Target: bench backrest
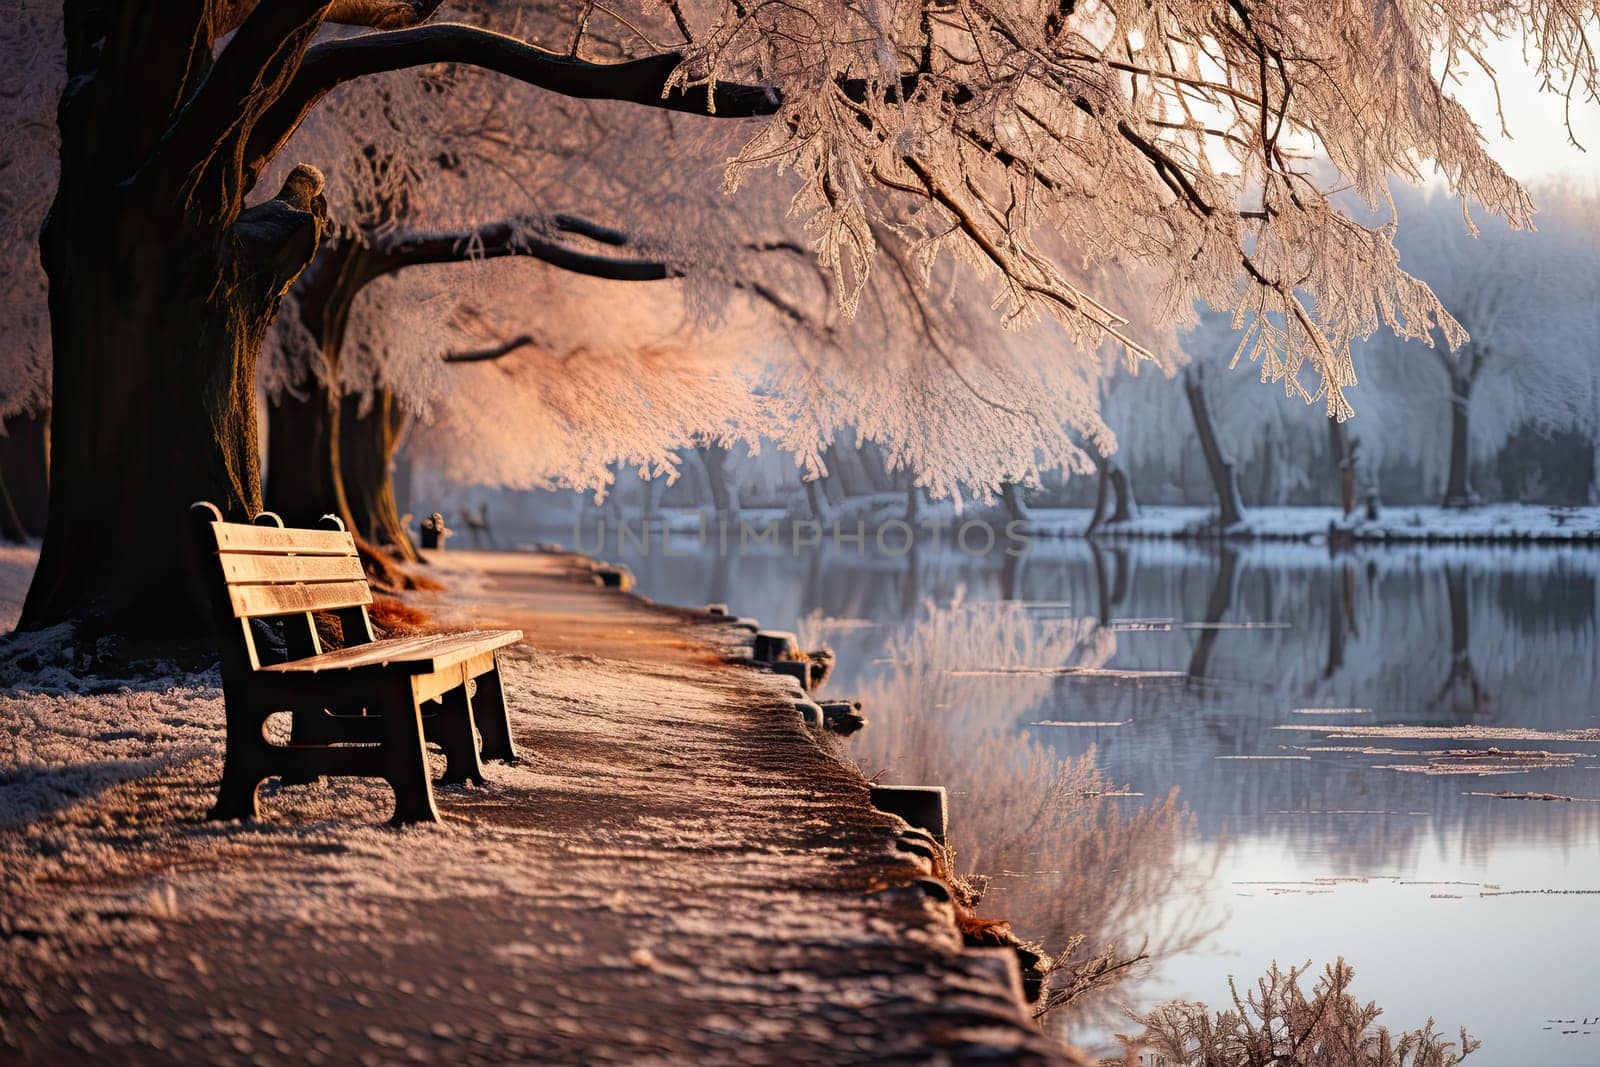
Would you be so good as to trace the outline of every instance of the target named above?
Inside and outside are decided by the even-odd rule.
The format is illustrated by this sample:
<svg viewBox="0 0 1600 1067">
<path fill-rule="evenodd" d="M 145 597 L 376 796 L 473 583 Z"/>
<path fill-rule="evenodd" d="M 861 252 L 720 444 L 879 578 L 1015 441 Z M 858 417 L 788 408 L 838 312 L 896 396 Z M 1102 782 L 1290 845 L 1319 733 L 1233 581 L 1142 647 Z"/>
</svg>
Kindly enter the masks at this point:
<svg viewBox="0 0 1600 1067">
<path fill-rule="evenodd" d="M 366 608 L 373 600 L 355 542 L 336 517 L 325 516 L 323 529 L 285 528 L 277 515 L 264 511 L 250 524 L 225 522 L 215 506 L 201 501 L 191 508 L 202 534 L 202 547 L 215 552 L 220 574 L 212 576 L 213 604 L 224 640 L 252 671 L 263 665 L 251 619 L 281 619 L 283 641 L 290 661 L 322 652 L 312 612 L 331 612 L 339 618 L 346 645 L 370 642 L 373 637 Z M 243 647 L 229 639 L 229 630 L 239 633 Z"/>
</svg>

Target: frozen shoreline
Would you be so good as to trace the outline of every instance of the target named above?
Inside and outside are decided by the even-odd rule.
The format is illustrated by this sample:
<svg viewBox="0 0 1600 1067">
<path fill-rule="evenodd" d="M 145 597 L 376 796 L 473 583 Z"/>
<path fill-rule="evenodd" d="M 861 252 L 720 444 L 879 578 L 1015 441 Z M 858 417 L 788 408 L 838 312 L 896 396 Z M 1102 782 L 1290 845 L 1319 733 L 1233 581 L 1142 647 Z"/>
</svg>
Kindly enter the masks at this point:
<svg viewBox="0 0 1600 1067">
<path fill-rule="evenodd" d="M 926 869 L 891 845 L 895 821 L 870 807 L 865 780 L 804 729 L 779 678 L 731 662 L 742 634 L 723 624 L 592 585 L 579 557 L 447 552 L 437 563 L 451 591 L 417 598 L 444 625 L 518 625 L 530 635 L 504 662 L 514 731 L 525 757 L 515 768 L 492 764 L 487 788 L 440 790 L 445 826 L 396 832 L 383 827 L 390 800 L 382 783 L 349 779 L 263 793 L 264 821 L 251 827 L 203 822 L 220 763 L 222 712 L 215 677 L 134 678 L 86 688 L 58 666 L 32 664 L 0 685 L 0 1046 L 24 1061 L 175 1056 L 218 1062 L 505 1059 L 570 1062 L 870 1062 L 981 1057 L 1016 1062 L 1067 1062 L 1025 1017 L 1006 950 L 963 950 L 949 905 L 916 886 Z"/>
<path fill-rule="evenodd" d="M 1215 526 L 1215 511 L 1203 507 L 1141 506 L 1139 517 L 1129 522 L 1103 525 L 1092 536 L 1104 540 L 1120 538 L 1180 539 L 1220 538 L 1243 540 L 1317 541 L 1342 540 L 1358 543 L 1600 543 L 1600 507 L 1564 507 L 1486 503 L 1469 509 L 1448 509 L 1434 506 L 1382 507 L 1376 521 L 1366 519 L 1360 511 L 1348 519 L 1333 507 L 1247 507 L 1244 521 L 1223 531 Z M 1027 522 L 1028 533 L 1043 537 L 1086 536 L 1091 515 L 1087 509 L 1033 509 Z"/>
<path fill-rule="evenodd" d="M 510 531 L 513 542 L 553 538 L 585 550 L 626 552 L 628 548 L 668 540 L 726 551 L 767 543 L 803 547 L 878 538 L 895 547 L 915 541 L 951 542 L 959 535 L 965 544 L 1011 546 L 1020 540 L 1099 539 L 1268 541 L 1373 545 L 1472 544 L 1600 544 L 1600 507 L 1487 503 L 1460 510 L 1431 506 L 1383 506 L 1374 521 L 1359 511 L 1347 519 L 1338 508 L 1322 506 L 1247 506 L 1244 521 L 1226 530 L 1217 528 L 1215 509 L 1199 506 L 1141 505 L 1137 518 L 1119 523 L 1105 522 L 1091 532 L 1092 509 L 1029 507 L 1020 519 L 993 505 L 969 503 L 958 511 L 950 500 L 923 504 L 916 515 L 908 517 L 904 494 L 884 494 L 841 501 L 820 521 L 808 513 L 750 507 L 728 517 L 702 509 L 664 509 L 654 516 L 581 515 L 576 522 L 522 523 Z"/>
</svg>

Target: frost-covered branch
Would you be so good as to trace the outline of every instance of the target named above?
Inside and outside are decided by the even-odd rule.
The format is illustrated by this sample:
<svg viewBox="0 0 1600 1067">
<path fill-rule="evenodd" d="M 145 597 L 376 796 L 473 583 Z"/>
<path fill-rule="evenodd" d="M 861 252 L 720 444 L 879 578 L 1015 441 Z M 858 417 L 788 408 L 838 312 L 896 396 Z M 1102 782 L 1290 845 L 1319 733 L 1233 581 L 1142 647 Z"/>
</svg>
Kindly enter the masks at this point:
<svg viewBox="0 0 1600 1067">
<path fill-rule="evenodd" d="M 442 232 L 399 233 L 373 239 L 372 248 L 376 273 L 383 274 L 414 266 L 516 256 L 527 256 L 575 273 L 621 281 L 656 281 L 676 276 L 673 267 L 661 261 L 594 255 L 536 236 L 537 219 L 509 219 L 466 230 Z M 626 244 L 625 236 L 613 231 L 621 240 L 610 243 Z M 580 222 L 568 216 L 568 224 Z"/>
<path fill-rule="evenodd" d="M 247 152 L 258 170 L 279 148 L 321 98 L 341 84 L 366 76 L 440 63 L 463 63 L 486 69 L 571 98 L 628 102 L 657 108 L 738 118 L 773 113 L 778 97 L 766 87 L 724 83 L 694 93 L 671 83 L 684 58 L 677 51 L 617 62 L 594 62 L 554 52 L 511 36 L 480 27 L 457 24 L 436 24 L 324 42 L 309 48 L 296 75 L 249 140 Z"/>
</svg>

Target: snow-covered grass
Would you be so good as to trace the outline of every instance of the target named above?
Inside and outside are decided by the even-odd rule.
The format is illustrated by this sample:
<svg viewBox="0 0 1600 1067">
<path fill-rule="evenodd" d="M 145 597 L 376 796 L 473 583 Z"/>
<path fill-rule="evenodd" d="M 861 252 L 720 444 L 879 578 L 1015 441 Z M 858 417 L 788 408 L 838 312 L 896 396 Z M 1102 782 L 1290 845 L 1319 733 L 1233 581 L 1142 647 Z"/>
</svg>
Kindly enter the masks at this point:
<svg viewBox="0 0 1600 1067">
<path fill-rule="evenodd" d="M 1361 511 L 1347 521 L 1339 509 L 1328 507 L 1247 507 L 1243 522 L 1225 531 L 1228 536 L 1241 539 L 1314 541 L 1334 536 L 1365 542 L 1519 542 L 1572 543 L 1600 541 L 1600 507 L 1564 507 L 1510 504 L 1487 504 L 1465 509 L 1414 506 L 1381 508 L 1377 520 L 1368 520 Z M 1096 535 L 1102 538 L 1187 538 L 1217 536 L 1216 511 L 1198 507 L 1155 506 L 1141 508 L 1139 517 L 1131 522 L 1101 526 Z M 1085 535 L 1092 514 L 1086 509 L 1033 509 L 1027 529 L 1037 537 L 1072 537 Z"/>
</svg>

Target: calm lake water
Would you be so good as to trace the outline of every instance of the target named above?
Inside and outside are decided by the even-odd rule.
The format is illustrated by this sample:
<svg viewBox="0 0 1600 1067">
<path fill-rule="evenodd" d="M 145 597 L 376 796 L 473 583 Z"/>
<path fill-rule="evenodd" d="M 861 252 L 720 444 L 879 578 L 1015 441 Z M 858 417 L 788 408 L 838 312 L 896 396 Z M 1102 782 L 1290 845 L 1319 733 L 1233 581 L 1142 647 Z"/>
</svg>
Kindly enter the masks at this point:
<svg viewBox="0 0 1600 1067">
<path fill-rule="evenodd" d="M 1431 1013 L 1449 1034 L 1463 1024 L 1485 1043 L 1478 1064 L 1600 1064 L 1600 552 L 1575 549 L 1383 549 L 1336 556 L 1312 545 L 1224 550 L 1166 543 L 1097 548 L 1081 541 L 1039 542 L 1024 560 L 924 550 L 890 558 L 835 548 L 737 555 L 601 552 L 631 564 L 646 595 L 683 605 L 725 600 L 737 612 L 833 646 L 841 659 L 828 693 L 865 699 L 871 724 L 849 744 L 864 771 L 890 782 L 946 784 L 951 790 L 952 840 L 963 868 L 992 878 L 983 908 L 1058 952 L 1074 931 L 1086 935 L 1078 959 L 1112 940 L 1151 955 L 1130 981 L 1071 1025 L 1068 1038 L 1093 1046 L 1128 1024 L 1120 1011 L 1178 997 L 1226 1003 L 1230 974 L 1245 992 L 1269 964 L 1352 962 L 1357 997 L 1378 1001 L 1390 1026 L 1419 1026 Z"/>
</svg>

